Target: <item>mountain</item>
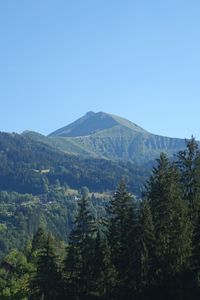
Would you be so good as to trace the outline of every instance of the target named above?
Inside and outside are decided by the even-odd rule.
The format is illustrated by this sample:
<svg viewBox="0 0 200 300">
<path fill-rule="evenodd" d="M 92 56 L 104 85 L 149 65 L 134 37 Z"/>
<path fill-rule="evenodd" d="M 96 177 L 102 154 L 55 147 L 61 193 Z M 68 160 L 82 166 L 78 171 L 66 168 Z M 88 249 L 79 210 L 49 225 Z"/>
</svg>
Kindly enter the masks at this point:
<svg viewBox="0 0 200 300">
<path fill-rule="evenodd" d="M 58 179 L 61 186 L 67 185 L 77 190 L 86 185 L 92 191 L 99 191 L 114 190 L 120 180 L 124 178 L 129 186 L 131 191 L 138 195 L 140 194 L 144 182 L 148 175 L 149 167 L 140 167 L 135 164 L 107 160 L 100 158 L 86 157 L 68 154 L 56 149 L 48 144 L 48 138 L 36 133 L 31 132 L 27 132 L 23 135 L 6 133 L 0 132 L 0 190 L 14 191 L 20 193 L 29 193 L 36 195 L 46 193 L 47 188 L 53 186 Z"/>
<path fill-rule="evenodd" d="M 185 148 L 184 140 L 158 136 L 150 133 L 128 120 L 110 114 L 89 112 L 83 117 L 69 125 L 57 130 L 48 136 L 43 135 L 36 132 L 27 131 L 21 134 L 0 132 L 0 229 L 1 233 L 0 240 L 0 258 L 6 254 L 12 247 L 24 248 L 26 241 L 35 231 L 41 225 L 58 237 L 66 241 L 72 226 L 77 207 L 77 196 L 73 196 L 74 190 L 80 198 L 80 192 L 84 186 L 89 188 L 94 213 L 104 214 L 110 193 L 115 189 L 122 178 L 126 181 L 129 191 L 140 197 L 152 166 L 152 161 L 162 151 L 172 154 L 180 149 Z"/>
<path fill-rule="evenodd" d="M 24 249 L 26 242 L 35 232 L 40 225 L 54 234 L 57 238 L 66 242 L 70 232 L 73 227 L 73 222 L 77 207 L 77 201 L 81 196 L 81 192 L 85 186 L 91 193 L 91 202 L 94 214 L 105 214 L 105 207 L 109 200 L 111 194 L 122 179 L 126 181 L 130 192 L 140 197 L 145 181 L 149 174 L 150 169 L 148 165 L 142 167 L 129 162 L 122 162 L 107 160 L 101 158 L 87 157 L 79 155 L 71 155 L 57 149 L 54 143 L 50 138 L 34 132 L 25 132 L 21 135 L 14 133 L 10 133 L 0 132 L 0 245 L 0 260 L 13 248 Z"/>
<path fill-rule="evenodd" d="M 176 152 L 185 147 L 185 140 L 177 138 L 173 138 L 161 136 L 150 133 L 132 122 L 121 117 L 102 112 L 95 113 L 93 112 L 88 112 L 83 117 L 68 125 L 53 132 L 47 137 L 46 142 L 59 149 L 65 152 L 88 157 L 95 157 L 113 160 L 132 161 L 138 164 L 142 164 L 154 159 L 159 156 L 160 152 L 164 152 L 171 156 Z"/>
<path fill-rule="evenodd" d="M 102 112 L 95 113 L 91 111 L 91 112 L 86 113 L 83 117 L 68 125 L 51 133 L 49 136 L 75 137 L 80 136 L 85 136 L 92 135 L 96 133 L 118 127 L 130 129 L 133 131 L 143 133 L 147 133 L 146 131 L 135 124 L 123 118 L 117 116 Z"/>
</svg>

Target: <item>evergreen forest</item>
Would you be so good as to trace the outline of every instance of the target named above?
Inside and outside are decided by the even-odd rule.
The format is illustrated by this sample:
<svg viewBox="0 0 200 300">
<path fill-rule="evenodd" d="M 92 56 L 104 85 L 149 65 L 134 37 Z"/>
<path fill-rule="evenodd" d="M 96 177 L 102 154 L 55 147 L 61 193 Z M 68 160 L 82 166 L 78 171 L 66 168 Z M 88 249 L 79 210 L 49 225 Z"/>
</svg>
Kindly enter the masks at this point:
<svg viewBox="0 0 200 300">
<path fill-rule="evenodd" d="M 162 152 L 155 163 L 150 176 L 146 182 L 141 197 L 136 197 L 129 191 L 125 180 L 120 181 L 115 191 L 108 201 L 103 202 L 99 207 L 94 205 L 96 197 L 91 197 L 86 188 L 82 190 L 80 200 L 66 202 L 58 181 L 47 192 L 52 198 L 59 193 L 57 204 L 53 204 L 51 211 L 40 208 L 31 215 L 24 214 L 21 206 L 14 219 L 10 218 L 10 225 L 35 234 L 14 236 L 12 245 L 8 247 L 9 239 L 1 238 L 0 250 L 2 248 L 0 267 L 0 300 L 29 300 L 133 300 L 191 300 L 200 299 L 200 152 L 197 143 L 193 137 L 186 144 L 186 149 L 179 151 L 173 160 Z M 17 206 L 21 200 L 29 205 L 24 205 L 24 212 L 35 202 L 40 201 L 40 195 L 25 195 L 21 196 L 17 193 L 3 191 L 0 195 L 2 211 L 4 206 L 9 207 L 9 202 L 12 196 Z M 31 224 L 31 221 L 36 213 L 40 214 L 43 222 Z M 47 226 L 47 221 L 54 217 L 59 224 L 59 235 L 54 226 L 55 222 L 48 221 L 53 226 Z M 0 235 L 5 234 L 5 225 L 1 219 Z M 27 222 L 23 222 L 19 225 L 21 215 L 27 218 Z M 41 186 L 45 189 L 49 189 L 47 182 L 43 181 Z M 67 239 L 63 241 L 63 235 L 67 235 Z M 63 219 L 68 219 L 67 226 Z M 19 236 L 23 243 L 18 243 Z M 10 215 L 13 208 L 10 204 Z"/>
</svg>

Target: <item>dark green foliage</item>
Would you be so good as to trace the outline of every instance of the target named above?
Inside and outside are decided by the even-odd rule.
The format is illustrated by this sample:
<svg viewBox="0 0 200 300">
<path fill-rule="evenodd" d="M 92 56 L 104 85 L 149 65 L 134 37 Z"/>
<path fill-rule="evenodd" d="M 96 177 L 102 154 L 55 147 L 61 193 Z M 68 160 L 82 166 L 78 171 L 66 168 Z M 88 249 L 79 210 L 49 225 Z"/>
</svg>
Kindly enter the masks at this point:
<svg viewBox="0 0 200 300">
<path fill-rule="evenodd" d="M 188 150 L 179 157 L 178 166 L 170 161 L 165 154 L 161 154 L 146 186 L 145 199 L 136 201 L 128 191 L 125 184 L 121 182 L 105 210 L 105 201 L 98 199 L 93 194 L 90 200 L 88 189 L 83 188 L 82 199 L 66 197 L 66 190 L 62 185 L 62 181 L 55 180 L 52 186 L 46 181 L 47 188 L 45 194 L 39 196 L 25 195 L 8 192 L 0 192 L 1 217 L 0 230 L 0 244 L 1 254 L 8 250 L 14 244 L 23 250 L 12 250 L 0 263 L 0 299 L 5 300 L 11 299 L 15 300 L 64 300 L 68 299 L 75 300 L 152 300 L 197 300 L 200 296 L 200 222 L 198 207 L 199 192 L 198 185 L 199 180 L 198 147 L 193 140 L 187 144 Z M 65 234 L 66 240 L 66 257 L 64 258 L 64 245 L 60 240 Z M 56 235 L 56 240 L 42 228 L 47 228 Z M 190 181 L 186 187 L 183 182 L 185 175 Z M 75 219 L 71 212 L 76 210 L 78 205 L 78 209 Z M 34 234 L 33 238 L 27 241 L 27 235 Z M 69 227 L 73 228 L 69 236 Z"/>
<path fill-rule="evenodd" d="M 156 268 L 157 281 L 161 288 L 161 293 L 164 293 L 170 297 L 168 293 L 174 291 L 174 297 L 176 292 L 178 293 L 173 285 L 176 279 L 183 270 L 189 264 L 191 253 L 191 224 L 189 223 L 186 205 L 182 198 L 182 191 L 179 182 L 179 175 L 175 167 L 169 163 L 169 161 L 165 155 L 161 154 L 160 158 L 157 162 L 157 165 L 154 169 L 147 187 L 147 197 L 152 213 L 155 230 L 156 246 L 156 260 L 155 264 Z"/>
<path fill-rule="evenodd" d="M 127 298 L 131 296 L 129 293 L 132 286 L 132 280 L 128 269 L 132 274 L 132 270 L 130 270 L 130 265 L 131 257 L 134 253 L 131 253 L 132 245 L 132 233 L 134 221 L 134 217 L 133 200 L 132 196 L 127 192 L 124 182 L 121 182 L 118 187 L 110 203 L 108 210 L 109 221 L 108 228 L 108 239 L 111 251 L 111 261 L 114 266 L 116 270 L 117 278 L 117 293 L 116 297 L 121 298 L 122 296 Z"/>
<path fill-rule="evenodd" d="M 36 271 L 31 279 L 30 284 L 30 289 L 31 291 L 30 296 L 30 300 L 35 300 L 39 299 L 48 300 L 54 300 L 58 299 L 61 294 L 61 275 L 58 268 L 54 247 L 54 242 L 51 236 L 49 234 L 46 239 L 45 244 L 43 238 L 39 240 L 37 252 L 36 267 Z M 36 241 L 39 235 L 39 232 L 37 232 L 37 236 L 34 240 Z"/>
<path fill-rule="evenodd" d="M 121 178 L 125 178 L 134 193 L 139 195 L 141 192 L 142 185 L 148 173 L 145 168 L 139 167 L 130 163 L 116 162 L 100 159 L 88 158 L 88 159 L 65 154 L 50 146 L 42 139 L 36 140 L 25 135 L 0 133 L 0 237 L 0 258 L 6 254 L 14 246 L 22 250 L 28 237 L 32 235 L 40 225 L 49 230 L 60 239 L 67 241 L 70 232 L 72 227 L 74 212 L 77 208 L 76 201 L 73 197 L 66 197 L 66 185 L 79 190 L 86 185 L 91 191 L 102 191 L 113 190 Z M 98 200 L 95 205 L 104 211 L 104 204 Z"/>
<path fill-rule="evenodd" d="M 150 287 L 155 286 L 155 267 L 154 269 L 155 264 L 156 248 L 155 231 L 150 208 L 148 202 L 144 201 L 140 210 L 137 223 L 134 227 L 133 238 L 134 243 L 133 244 L 133 251 L 131 260 L 133 269 L 133 276 L 135 283 L 134 289 L 138 295 L 140 295 L 146 292 L 149 292 Z"/>
<path fill-rule="evenodd" d="M 50 169 L 55 165 L 64 160 L 63 154 L 61 154 L 55 150 L 46 145 L 32 140 L 26 137 L 16 134 L 0 133 L 0 190 L 16 191 L 22 193 L 27 193 L 40 194 L 44 192 L 45 176 L 38 171 L 41 170 L 46 170 Z"/>
<path fill-rule="evenodd" d="M 188 202 L 189 212 L 189 216 L 192 223 L 193 225 L 197 221 L 198 213 L 198 212 L 200 208 L 200 153 L 198 147 L 198 145 L 193 136 L 188 142 L 187 140 L 186 144 L 187 148 L 183 151 L 179 151 L 177 164 L 180 170 L 181 177 L 180 179 L 182 186 L 183 193 L 184 199 Z"/>
<path fill-rule="evenodd" d="M 74 215 L 77 208 L 77 204 L 73 197 L 67 196 L 65 195 L 65 191 L 53 189 L 49 191 L 45 198 L 41 196 L 24 195 L 16 193 L 6 192 L 0 192 L 0 258 L 4 256 L 11 248 L 16 247 L 19 249 L 23 248 L 28 238 L 34 234 L 40 226 L 50 231 L 59 239 L 67 242 L 69 234 L 73 225 Z"/>
<path fill-rule="evenodd" d="M 142 186 L 149 172 L 149 168 L 139 166 L 135 164 L 120 162 L 116 162 L 104 159 L 98 159 L 93 157 L 89 158 L 84 158 L 81 156 L 70 155 L 62 152 L 50 146 L 43 141 L 37 141 L 26 136 L 16 134 L 0 133 L 0 190 L 15 191 L 21 193 L 30 193 L 36 195 L 47 193 L 50 187 L 59 181 L 61 186 L 68 184 L 71 187 L 79 190 L 81 187 L 86 186 L 92 191 L 97 191 L 114 190 L 119 181 L 125 177 L 131 188 L 136 194 L 140 194 Z"/>
<path fill-rule="evenodd" d="M 46 238 L 45 231 L 40 227 L 39 227 L 35 234 L 34 234 L 32 242 L 32 250 L 33 252 L 38 250 L 43 249 L 46 243 Z"/>
<path fill-rule="evenodd" d="M 1 263 L 0 272 L 0 299 L 5 300 L 11 300 L 9 299 L 18 300 L 24 300 L 28 299 L 29 287 L 30 274 L 34 269 L 33 265 L 29 262 L 24 254 L 14 248 L 4 259 Z"/>
<path fill-rule="evenodd" d="M 100 299 L 109 300 L 113 299 L 114 291 L 116 283 L 116 271 L 114 265 L 112 264 L 111 257 L 111 253 L 106 236 L 101 234 L 99 230 L 97 230 L 97 235 L 95 239 L 94 250 L 94 265 L 92 273 L 93 279 L 94 277 L 93 283 L 92 292 L 95 297 L 96 295 L 96 299 Z"/>
<path fill-rule="evenodd" d="M 75 220 L 75 227 L 70 236 L 69 243 L 69 248 L 68 250 L 69 254 L 66 260 L 65 266 L 66 274 L 67 278 L 70 283 L 70 289 L 69 293 L 72 298 L 75 290 L 77 299 L 81 299 L 85 300 L 89 298 L 93 280 L 92 275 L 92 269 L 94 261 L 94 242 L 93 237 L 95 232 L 94 221 L 91 211 L 89 207 L 89 199 L 83 196 L 79 203 L 79 207 L 78 214 Z"/>
<path fill-rule="evenodd" d="M 196 225 L 194 229 L 193 236 L 193 244 L 192 259 L 193 267 L 196 274 L 196 279 L 198 287 L 200 286 L 200 214 L 199 212 Z"/>
</svg>

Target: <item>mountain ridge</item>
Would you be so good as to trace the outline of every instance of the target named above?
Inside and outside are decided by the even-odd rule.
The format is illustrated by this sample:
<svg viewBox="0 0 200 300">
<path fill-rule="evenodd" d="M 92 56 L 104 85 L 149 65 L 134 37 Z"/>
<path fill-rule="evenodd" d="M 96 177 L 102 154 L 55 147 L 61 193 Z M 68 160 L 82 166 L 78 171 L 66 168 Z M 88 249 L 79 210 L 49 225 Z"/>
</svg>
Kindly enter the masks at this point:
<svg viewBox="0 0 200 300">
<path fill-rule="evenodd" d="M 71 150 L 74 154 L 97 157 L 113 160 L 132 161 L 138 163 L 145 163 L 158 157 L 160 152 L 164 152 L 171 156 L 178 151 L 184 149 L 185 145 L 185 139 L 167 137 L 158 135 L 151 133 L 132 122 L 124 118 L 112 114 L 101 112 L 94 113 L 93 111 L 87 113 L 76 121 L 53 132 L 48 135 L 49 142 L 59 144 L 62 150 L 70 153 Z"/>
<path fill-rule="evenodd" d="M 70 137 L 85 136 L 99 132 L 106 129 L 112 128 L 119 125 L 133 130 L 137 132 L 148 132 L 136 124 L 124 118 L 111 114 L 103 112 L 99 112 L 95 113 L 92 111 L 90 111 L 80 118 L 66 126 L 63 127 L 49 134 L 48 136 L 57 136 Z"/>
</svg>

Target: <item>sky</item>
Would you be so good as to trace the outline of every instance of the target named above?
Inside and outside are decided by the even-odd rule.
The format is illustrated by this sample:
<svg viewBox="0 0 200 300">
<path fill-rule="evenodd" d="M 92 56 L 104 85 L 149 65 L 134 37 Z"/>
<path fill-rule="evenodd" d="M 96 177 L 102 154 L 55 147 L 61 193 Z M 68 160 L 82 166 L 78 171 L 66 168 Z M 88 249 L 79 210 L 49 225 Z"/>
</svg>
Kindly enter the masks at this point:
<svg viewBox="0 0 200 300">
<path fill-rule="evenodd" d="M 45 135 L 74 121 L 89 111 L 103 111 L 124 117 L 153 133 L 167 136 L 189 138 L 192 134 L 200 140 L 200 0 L 192 0 L 83 0 L 0 0 L 0 131 L 16 132 L 20 133 L 26 130 L 35 130 Z"/>
</svg>

